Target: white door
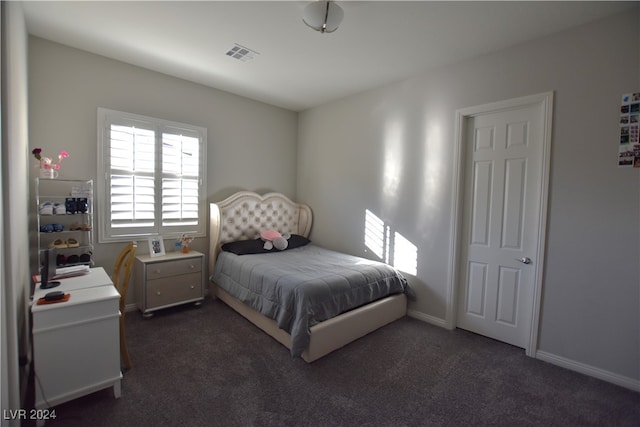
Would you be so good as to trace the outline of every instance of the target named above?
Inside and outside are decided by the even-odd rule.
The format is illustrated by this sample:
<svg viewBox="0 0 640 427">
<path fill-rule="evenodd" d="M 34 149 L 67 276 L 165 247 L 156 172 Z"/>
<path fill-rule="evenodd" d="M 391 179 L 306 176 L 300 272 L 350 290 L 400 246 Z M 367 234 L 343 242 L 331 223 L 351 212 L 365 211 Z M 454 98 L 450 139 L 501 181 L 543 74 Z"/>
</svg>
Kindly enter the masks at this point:
<svg viewBox="0 0 640 427">
<path fill-rule="evenodd" d="M 529 348 L 534 318 L 538 267 L 542 257 L 541 242 L 545 216 L 543 210 L 546 204 L 544 155 L 546 132 L 545 112 L 546 104 L 542 103 L 515 106 L 504 110 L 483 112 L 464 118 L 462 145 L 464 174 L 463 215 L 458 276 L 457 326 L 523 348 Z"/>
</svg>

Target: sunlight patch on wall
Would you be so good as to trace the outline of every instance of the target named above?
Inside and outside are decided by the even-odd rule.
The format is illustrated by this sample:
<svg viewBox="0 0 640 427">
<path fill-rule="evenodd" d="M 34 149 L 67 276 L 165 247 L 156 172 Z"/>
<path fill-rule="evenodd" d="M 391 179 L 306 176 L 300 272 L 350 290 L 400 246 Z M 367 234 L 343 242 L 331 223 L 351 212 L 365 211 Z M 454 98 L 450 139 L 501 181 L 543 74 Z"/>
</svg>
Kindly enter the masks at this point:
<svg viewBox="0 0 640 427">
<path fill-rule="evenodd" d="M 445 187 L 442 182 L 444 164 L 443 160 L 444 154 L 444 139 L 439 124 L 432 124 L 427 131 L 427 147 L 425 147 L 426 156 L 423 171 L 427 194 L 429 194 L 431 200 L 440 200 L 439 196 Z"/>
<path fill-rule="evenodd" d="M 383 188 L 383 195 L 388 199 L 395 199 L 399 193 L 398 191 L 401 183 L 401 175 L 403 168 L 403 157 L 402 153 L 403 139 L 404 138 L 402 124 L 398 122 L 393 122 L 385 129 L 384 142 Z"/>
<path fill-rule="evenodd" d="M 380 260 L 386 261 L 387 257 L 385 255 L 386 252 L 385 243 L 386 230 L 385 232 L 384 222 L 370 211 L 366 209 L 365 216 L 365 231 L 364 235 L 365 241 L 365 246 L 371 250 Z"/>
<path fill-rule="evenodd" d="M 417 247 L 407 239 L 399 233 L 395 231 L 394 236 L 394 247 L 393 258 L 394 260 L 393 265 L 398 269 L 412 275 L 417 275 Z"/>
<path fill-rule="evenodd" d="M 423 147 L 423 153 L 420 186 L 420 196 L 415 198 L 418 205 L 417 224 L 421 236 L 430 238 L 436 233 L 442 232 L 437 225 L 445 219 L 446 211 L 450 203 L 449 199 L 452 195 L 450 170 L 449 165 L 451 161 L 448 157 L 448 153 L 451 149 L 441 123 L 445 121 L 436 116 L 431 119 L 429 123 L 425 123 Z"/>
<path fill-rule="evenodd" d="M 390 226 L 385 224 L 385 222 L 368 209 L 365 212 L 365 218 L 364 241 L 366 247 L 370 250 L 382 261 L 395 267 L 401 271 L 413 275 L 417 275 L 417 247 L 398 232 L 393 232 Z"/>
</svg>

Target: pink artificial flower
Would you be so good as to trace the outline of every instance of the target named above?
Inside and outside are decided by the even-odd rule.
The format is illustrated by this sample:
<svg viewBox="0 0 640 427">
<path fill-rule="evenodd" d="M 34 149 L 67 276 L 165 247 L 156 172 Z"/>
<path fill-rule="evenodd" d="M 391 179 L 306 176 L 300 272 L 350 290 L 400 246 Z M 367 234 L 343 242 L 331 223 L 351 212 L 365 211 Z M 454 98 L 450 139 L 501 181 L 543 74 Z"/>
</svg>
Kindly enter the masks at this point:
<svg viewBox="0 0 640 427">
<path fill-rule="evenodd" d="M 42 154 L 42 148 L 36 148 L 32 150 L 32 153 L 39 162 L 38 167 L 45 169 L 54 169 L 58 170 L 61 166 L 60 165 L 63 158 L 69 158 L 69 153 L 65 151 L 60 151 L 58 156 L 58 160 L 56 164 L 52 164 L 52 159 L 47 157 L 42 157 L 41 152 Z"/>
</svg>

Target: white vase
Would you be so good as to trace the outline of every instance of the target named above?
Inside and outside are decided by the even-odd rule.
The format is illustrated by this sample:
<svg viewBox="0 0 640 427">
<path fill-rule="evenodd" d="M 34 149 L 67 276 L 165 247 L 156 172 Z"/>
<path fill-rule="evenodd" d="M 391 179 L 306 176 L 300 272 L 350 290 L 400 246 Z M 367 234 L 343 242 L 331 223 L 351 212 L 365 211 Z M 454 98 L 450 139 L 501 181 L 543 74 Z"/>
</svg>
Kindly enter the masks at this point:
<svg viewBox="0 0 640 427">
<path fill-rule="evenodd" d="M 58 171 L 54 169 L 50 169 L 40 168 L 40 178 L 50 179 L 54 179 L 58 177 Z"/>
</svg>

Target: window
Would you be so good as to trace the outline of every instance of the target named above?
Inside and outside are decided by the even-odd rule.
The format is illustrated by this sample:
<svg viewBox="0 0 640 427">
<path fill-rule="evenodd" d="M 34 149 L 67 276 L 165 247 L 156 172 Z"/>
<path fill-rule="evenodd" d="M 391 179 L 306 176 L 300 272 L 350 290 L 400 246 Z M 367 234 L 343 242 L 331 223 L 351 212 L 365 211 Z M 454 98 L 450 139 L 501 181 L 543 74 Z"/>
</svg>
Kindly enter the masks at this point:
<svg viewBox="0 0 640 427">
<path fill-rule="evenodd" d="M 206 212 L 205 208 L 206 178 L 204 163 L 206 156 L 207 134 L 205 128 L 100 108 L 98 112 L 98 177 L 105 177 L 97 180 L 99 224 L 99 242 L 120 241 L 157 234 L 167 237 L 177 237 L 184 232 L 194 236 L 206 236 Z"/>
</svg>

